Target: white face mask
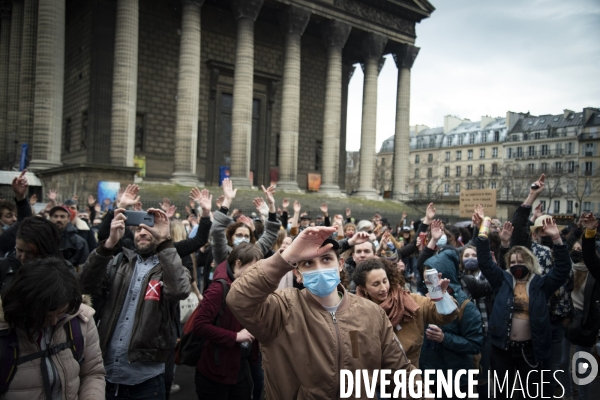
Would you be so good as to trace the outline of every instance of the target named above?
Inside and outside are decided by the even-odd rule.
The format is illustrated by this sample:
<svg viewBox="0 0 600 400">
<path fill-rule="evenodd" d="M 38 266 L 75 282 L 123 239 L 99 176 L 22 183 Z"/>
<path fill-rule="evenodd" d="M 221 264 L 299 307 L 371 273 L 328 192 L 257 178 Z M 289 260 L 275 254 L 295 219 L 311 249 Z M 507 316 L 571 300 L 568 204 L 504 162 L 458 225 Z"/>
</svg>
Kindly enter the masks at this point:
<svg viewBox="0 0 600 400">
<path fill-rule="evenodd" d="M 238 237 L 234 238 L 233 245 L 236 246 L 240 244 L 246 242 L 244 243 L 248 243 L 251 241 L 247 238 L 236 238 Z"/>
<path fill-rule="evenodd" d="M 437 241 L 437 245 L 439 246 L 443 246 L 447 244 L 447 237 L 444 233 L 444 235 L 442 235 L 440 239 Z"/>
</svg>

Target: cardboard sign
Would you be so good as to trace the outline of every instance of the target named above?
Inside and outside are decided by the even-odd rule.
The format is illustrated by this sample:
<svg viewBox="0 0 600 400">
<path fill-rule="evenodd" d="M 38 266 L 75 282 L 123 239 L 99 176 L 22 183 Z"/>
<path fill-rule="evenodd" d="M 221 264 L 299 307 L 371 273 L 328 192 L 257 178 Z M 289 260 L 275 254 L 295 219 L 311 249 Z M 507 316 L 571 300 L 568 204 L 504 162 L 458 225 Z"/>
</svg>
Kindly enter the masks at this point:
<svg viewBox="0 0 600 400">
<path fill-rule="evenodd" d="M 496 209 L 497 189 L 484 189 L 480 190 L 464 190 L 460 192 L 460 218 L 472 218 L 474 207 L 479 204 L 483 205 L 485 212 L 485 216 L 494 217 L 496 216 Z"/>
<path fill-rule="evenodd" d="M 315 192 L 319 191 L 321 184 L 321 176 L 322 175 L 318 174 L 309 173 L 308 176 L 308 190 L 311 191 L 315 191 Z"/>
</svg>

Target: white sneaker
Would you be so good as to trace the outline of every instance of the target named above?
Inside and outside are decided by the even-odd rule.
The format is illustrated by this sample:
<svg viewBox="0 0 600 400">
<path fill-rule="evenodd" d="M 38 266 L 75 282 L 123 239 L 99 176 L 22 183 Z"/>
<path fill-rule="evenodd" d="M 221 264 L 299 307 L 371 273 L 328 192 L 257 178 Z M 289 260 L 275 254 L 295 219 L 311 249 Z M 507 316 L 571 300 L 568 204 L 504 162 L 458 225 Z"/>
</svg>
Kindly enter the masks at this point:
<svg viewBox="0 0 600 400">
<path fill-rule="evenodd" d="M 176 384 L 172 384 L 170 392 L 170 394 L 174 394 L 180 391 L 181 388 L 180 385 Z"/>
</svg>

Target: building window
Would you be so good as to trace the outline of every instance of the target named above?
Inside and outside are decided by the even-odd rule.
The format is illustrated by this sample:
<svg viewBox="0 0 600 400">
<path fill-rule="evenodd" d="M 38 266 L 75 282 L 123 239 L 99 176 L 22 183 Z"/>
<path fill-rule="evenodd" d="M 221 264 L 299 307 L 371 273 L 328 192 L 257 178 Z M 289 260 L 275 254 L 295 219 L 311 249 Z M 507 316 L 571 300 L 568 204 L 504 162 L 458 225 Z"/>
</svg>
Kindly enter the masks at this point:
<svg viewBox="0 0 600 400">
<path fill-rule="evenodd" d="M 71 149 L 72 129 L 72 120 L 71 118 L 67 118 L 65 122 L 63 141 L 63 152 L 66 153 L 70 153 Z"/>
<path fill-rule="evenodd" d="M 553 213 L 556 214 L 560 213 L 560 200 L 555 200 L 554 202 L 554 206 Z"/>
<path fill-rule="evenodd" d="M 485 186 L 484 182 L 479 182 L 478 185 L 478 189 L 484 189 L 485 187 Z"/>
<path fill-rule="evenodd" d="M 419 164 L 420 162 L 420 155 L 415 155 L 415 164 Z"/>
<path fill-rule="evenodd" d="M 461 185 L 457 183 L 456 185 L 455 183 L 455 194 L 458 194 L 456 195 L 460 194 L 460 191 Z"/>
<path fill-rule="evenodd" d="M 500 140 L 500 133 L 499 131 L 495 131 L 494 134 L 494 142 L 499 142 Z"/>
<path fill-rule="evenodd" d="M 323 145 L 321 140 L 316 140 L 315 153 L 315 170 L 318 171 L 321 169 L 322 163 L 322 155 Z"/>
<path fill-rule="evenodd" d="M 137 113 L 135 123 L 135 151 L 138 152 L 144 151 L 145 147 L 144 148 L 145 138 L 145 121 L 144 114 Z"/>
<path fill-rule="evenodd" d="M 433 185 L 429 184 L 427 186 L 427 193 L 428 197 L 430 197 L 432 193 L 432 186 Z"/>
<path fill-rule="evenodd" d="M 474 144 L 475 142 L 475 134 L 470 134 L 469 137 L 469 142 L 470 144 Z"/>
<path fill-rule="evenodd" d="M 87 110 L 82 112 L 81 130 L 80 145 L 81 149 L 86 149 L 87 147 L 87 143 L 86 143 L 88 131 L 88 112 Z"/>
<path fill-rule="evenodd" d="M 444 169 L 444 175 L 447 179 L 450 175 L 450 167 L 446 166 Z"/>
<path fill-rule="evenodd" d="M 592 203 L 590 202 L 583 202 L 583 210 L 581 211 L 588 212 L 592 212 Z"/>
<path fill-rule="evenodd" d="M 481 136 L 481 142 L 483 143 L 487 143 L 487 133 L 482 133 Z"/>
<path fill-rule="evenodd" d="M 450 136 L 446 138 L 446 143 L 447 147 L 450 147 L 452 144 L 452 137 Z"/>
<path fill-rule="evenodd" d="M 472 165 L 468 165 L 467 170 L 467 176 L 472 176 L 472 174 L 473 170 Z"/>
<path fill-rule="evenodd" d="M 523 149 L 522 147 L 518 147 L 517 150 L 517 157 L 523 157 Z"/>
<path fill-rule="evenodd" d="M 528 174 L 534 174 L 535 172 L 535 164 L 531 163 L 527 165 L 528 170 Z"/>
<path fill-rule="evenodd" d="M 567 171 L 570 173 L 574 173 L 575 171 L 575 163 L 574 161 L 571 161 L 567 162 Z"/>
<path fill-rule="evenodd" d="M 585 157 L 590 157 L 594 156 L 594 143 L 586 143 L 585 148 Z"/>
<path fill-rule="evenodd" d="M 543 173 L 547 173 L 548 171 L 548 164 L 546 163 L 541 163 L 541 172 Z"/>
<path fill-rule="evenodd" d="M 484 176 L 485 174 L 485 165 L 481 164 L 483 165 L 479 165 L 479 176 Z"/>
<path fill-rule="evenodd" d="M 467 183 L 467 190 L 472 190 L 472 183 Z"/>
<path fill-rule="evenodd" d="M 590 176 L 593 175 L 593 163 L 591 162 L 585 162 L 584 164 L 585 170 L 584 168 L 584 173 L 586 176 Z"/>
<path fill-rule="evenodd" d="M 456 154 L 456 160 L 461 160 L 462 158 L 462 151 L 457 151 Z"/>
<path fill-rule="evenodd" d="M 572 212 L 573 214 L 573 202 L 572 200 L 568 200 L 567 203 L 567 213 L 571 214 Z"/>
<path fill-rule="evenodd" d="M 386 160 L 385 158 L 381 158 L 381 166 L 385 166 L 386 164 Z"/>
<path fill-rule="evenodd" d="M 509 160 L 511 158 L 513 158 L 513 150 L 514 149 L 510 148 L 508 150 L 508 156 Z"/>
<path fill-rule="evenodd" d="M 473 150 L 468 150 L 468 160 L 472 160 L 473 158 Z"/>
<path fill-rule="evenodd" d="M 450 184 L 444 184 L 444 195 L 449 195 Z"/>
<path fill-rule="evenodd" d="M 572 142 L 568 142 L 570 143 L 567 143 L 566 150 L 567 154 L 573 154 L 574 150 L 574 144 Z"/>
<path fill-rule="evenodd" d="M 419 187 L 420 186 L 416 185 L 414 187 L 414 196 L 418 196 L 419 194 Z"/>
<path fill-rule="evenodd" d="M 528 149 L 528 156 L 530 157 L 534 157 L 535 155 L 535 146 L 529 146 Z"/>
<path fill-rule="evenodd" d="M 536 139 L 540 139 L 541 135 L 541 133 L 539 132 L 535 132 L 534 137 Z"/>
<path fill-rule="evenodd" d="M 554 172 L 558 173 L 562 173 L 562 163 L 560 162 L 555 162 L 554 170 L 555 170 Z"/>
<path fill-rule="evenodd" d="M 427 176 L 428 178 L 432 178 L 432 168 L 428 168 L 427 172 Z"/>
<path fill-rule="evenodd" d="M 432 163 L 433 161 L 433 154 L 428 154 L 428 163 Z"/>
<path fill-rule="evenodd" d="M 584 192 L 584 196 L 590 196 L 592 189 L 590 180 L 585 182 Z"/>
<path fill-rule="evenodd" d="M 486 153 L 485 149 L 480 149 L 480 159 L 485 159 L 485 151 Z"/>
<path fill-rule="evenodd" d="M 492 158 L 497 158 L 498 156 L 498 149 L 499 148 L 495 147 L 493 148 L 492 149 Z"/>
<path fill-rule="evenodd" d="M 450 153 L 448 150 L 445 154 L 445 161 L 450 161 Z"/>
<path fill-rule="evenodd" d="M 541 150 L 541 155 L 544 156 L 548 156 L 549 154 L 548 145 L 542 145 Z"/>
<path fill-rule="evenodd" d="M 435 139 L 433 136 L 431 139 L 430 137 L 429 143 L 429 147 L 431 148 L 435 147 Z"/>
<path fill-rule="evenodd" d="M 458 136 L 459 140 L 459 145 L 463 145 L 464 138 L 463 135 L 460 135 Z"/>
<path fill-rule="evenodd" d="M 497 189 L 497 183 L 496 181 L 492 181 L 491 184 L 491 189 Z"/>
<path fill-rule="evenodd" d="M 419 177 L 419 170 L 417 167 L 415 170 L 415 179 L 418 179 Z"/>
<path fill-rule="evenodd" d="M 492 164 L 492 170 L 491 174 L 494 175 L 498 175 L 498 164 Z"/>
<path fill-rule="evenodd" d="M 563 154 L 562 147 L 562 143 L 556 143 L 556 155 L 561 155 Z"/>
<path fill-rule="evenodd" d="M 460 177 L 461 175 L 461 168 L 462 167 L 458 166 L 456 168 L 456 177 Z"/>
</svg>

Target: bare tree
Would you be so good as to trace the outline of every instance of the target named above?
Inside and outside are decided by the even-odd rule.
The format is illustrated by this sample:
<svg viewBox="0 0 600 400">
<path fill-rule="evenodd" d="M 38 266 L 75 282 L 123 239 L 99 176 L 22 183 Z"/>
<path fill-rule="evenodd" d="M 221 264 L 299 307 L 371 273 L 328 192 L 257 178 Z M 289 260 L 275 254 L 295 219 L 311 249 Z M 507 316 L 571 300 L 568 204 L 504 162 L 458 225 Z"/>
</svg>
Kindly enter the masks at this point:
<svg viewBox="0 0 600 400">
<path fill-rule="evenodd" d="M 564 177 L 567 187 L 567 198 L 572 199 L 579 203 L 583 212 L 583 203 L 598 195 L 600 192 L 600 175 L 595 170 L 589 171 L 577 171 L 577 168 L 575 171 L 568 174 Z M 592 209 L 587 211 L 593 211 Z"/>
</svg>

